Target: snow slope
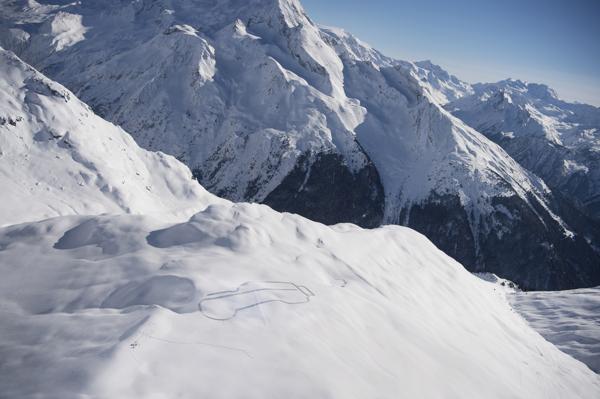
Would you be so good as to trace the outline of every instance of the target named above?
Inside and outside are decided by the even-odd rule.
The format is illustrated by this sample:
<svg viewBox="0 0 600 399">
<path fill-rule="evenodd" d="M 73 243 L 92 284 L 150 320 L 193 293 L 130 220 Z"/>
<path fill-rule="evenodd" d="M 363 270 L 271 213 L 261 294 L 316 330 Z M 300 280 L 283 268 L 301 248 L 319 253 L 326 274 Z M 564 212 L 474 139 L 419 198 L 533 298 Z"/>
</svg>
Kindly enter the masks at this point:
<svg viewBox="0 0 600 399">
<path fill-rule="evenodd" d="M 60 215 L 114 213 L 156 213 L 185 216 L 202 209 L 210 195 L 193 180 L 189 170 L 170 156 L 141 150 L 129 135 L 117 127 L 101 119 L 64 87 L 46 78 L 12 54 L 0 48 L 0 183 L 2 187 L 2 206 L 0 210 L 0 225 L 37 220 Z"/>
<path fill-rule="evenodd" d="M 476 200 L 478 196 L 493 197 L 499 195 L 511 195 L 516 191 L 523 199 L 529 193 L 542 197 L 547 191 L 542 182 L 529 175 L 497 146 L 451 117 L 432 100 L 433 95 L 421 87 L 419 68 L 410 63 L 377 63 L 366 57 L 356 58 L 355 54 L 360 54 L 372 49 L 356 50 L 362 43 L 352 40 L 350 34 L 338 35 L 338 31 L 328 30 L 329 42 L 334 42 L 345 67 L 345 88 L 351 97 L 359 99 L 362 105 L 373 112 L 367 114 L 365 120 L 356 130 L 360 142 L 376 164 L 383 180 L 387 196 L 386 216 L 388 221 L 397 221 L 402 207 L 425 200 L 432 192 L 443 193 L 464 191 L 465 200 Z M 498 179 L 505 181 L 507 185 L 498 185 Z M 490 212 L 480 208 L 480 212 Z"/>
<path fill-rule="evenodd" d="M 512 306 L 525 317 L 528 322 L 549 341 L 555 344 L 558 348 L 585 363 L 596 373 L 600 373 L 600 287 L 585 289 L 555 292 L 521 292 L 512 294 L 508 297 Z"/>
<path fill-rule="evenodd" d="M 328 227 L 294 215 L 278 213 L 263 205 L 221 203 L 213 205 L 184 223 L 174 225 L 145 216 L 70 216 L 0 229 L 0 396 L 25 398 L 126 397 L 234 398 L 328 397 L 345 398 L 447 397 L 525 398 L 593 398 L 600 395 L 600 377 L 538 335 L 509 306 L 503 292 L 472 275 L 415 231 L 395 226 L 366 231 L 350 224 Z"/>
<path fill-rule="evenodd" d="M 543 178 L 547 184 L 573 200 L 595 218 L 600 218 L 600 108 L 582 104 L 574 104 L 560 100 L 554 91 L 546 86 L 511 79 L 492 84 L 478 84 L 473 86 L 474 94 L 448 104 L 447 108 L 455 115 L 499 144 L 520 163 Z"/>
</svg>

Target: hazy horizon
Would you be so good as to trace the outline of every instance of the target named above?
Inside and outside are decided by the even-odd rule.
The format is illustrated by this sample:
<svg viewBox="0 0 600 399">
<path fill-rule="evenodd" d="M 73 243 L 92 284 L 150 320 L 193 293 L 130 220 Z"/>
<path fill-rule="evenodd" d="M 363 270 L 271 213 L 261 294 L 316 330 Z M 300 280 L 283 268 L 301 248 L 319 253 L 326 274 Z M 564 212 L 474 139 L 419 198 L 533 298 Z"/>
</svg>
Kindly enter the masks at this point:
<svg viewBox="0 0 600 399">
<path fill-rule="evenodd" d="M 310 17 L 317 23 L 343 28 L 389 56 L 410 61 L 430 60 L 468 83 L 493 82 L 509 78 L 546 84 L 555 89 L 561 98 L 600 106 L 600 45 L 596 44 L 600 36 L 600 25 L 596 21 L 600 16 L 600 2 L 591 0 L 576 0 L 568 3 L 560 0 L 508 0 L 502 3 L 483 0 L 475 3 L 465 0 L 446 2 L 435 0 L 423 0 L 418 3 L 402 1 L 382 0 L 367 3 L 359 0 L 331 0 L 324 2 L 317 0 L 301 0 Z"/>
</svg>

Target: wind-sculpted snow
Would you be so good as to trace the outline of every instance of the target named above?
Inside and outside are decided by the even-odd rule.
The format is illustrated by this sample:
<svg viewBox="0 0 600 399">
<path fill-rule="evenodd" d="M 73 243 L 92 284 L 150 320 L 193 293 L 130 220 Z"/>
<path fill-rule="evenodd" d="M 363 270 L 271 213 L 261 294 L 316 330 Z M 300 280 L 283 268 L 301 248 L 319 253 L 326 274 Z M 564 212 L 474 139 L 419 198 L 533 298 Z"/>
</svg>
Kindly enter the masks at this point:
<svg viewBox="0 0 600 399">
<path fill-rule="evenodd" d="M 285 397 L 386 398 L 406 397 L 565 398 L 593 398 L 600 395 L 600 378 L 583 364 L 565 354 L 537 334 L 509 307 L 504 292 L 468 273 L 463 267 L 437 249 L 422 235 L 397 225 L 367 231 L 348 224 L 328 227 L 294 215 L 278 213 L 265 206 L 219 202 L 194 216 L 188 222 L 175 224 L 145 216 L 71 216 L 0 228 L 0 396 L 9 398 L 144 397 L 279 398 Z"/>
<path fill-rule="evenodd" d="M 209 195 L 193 180 L 190 171 L 172 157 L 158 153 L 151 153 L 139 148 L 130 136 L 117 127 L 99 118 L 67 89 L 49 80 L 12 54 L 0 48 L 0 180 L 2 187 L 2 206 L 0 210 L 0 225 L 36 220 L 59 215 L 106 213 L 158 213 L 187 215 L 202 208 Z"/>
<path fill-rule="evenodd" d="M 7 5 L 0 23 L 0 41 L 45 73 L 64 84 L 102 116 L 126 128 L 143 148 L 165 151 L 186 163 L 207 190 L 231 200 L 261 202 L 278 210 L 294 212 L 328 224 L 350 222 L 371 228 L 387 223 L 406 224 L 428 235 L 439 247 L 474 271 L 493 271 L 528 288 L 570 288 L 600 284 L 599 256 L 579 219 L 574 220 L 541 180 L 526 170 L 497 145 L 444 110 L 439 103 L 470 95 L 474 88 L 429 62 L 412 63 L 389 58 L 342 30 L 315 26 L 297 0 L 211 0 L 153 1 L 109 0 L 100 2 L 62 2 L 54 7 L 16 0 Z M 568 168 L 580 171 L 581 164 L 574 162 Z"/>
</svg>

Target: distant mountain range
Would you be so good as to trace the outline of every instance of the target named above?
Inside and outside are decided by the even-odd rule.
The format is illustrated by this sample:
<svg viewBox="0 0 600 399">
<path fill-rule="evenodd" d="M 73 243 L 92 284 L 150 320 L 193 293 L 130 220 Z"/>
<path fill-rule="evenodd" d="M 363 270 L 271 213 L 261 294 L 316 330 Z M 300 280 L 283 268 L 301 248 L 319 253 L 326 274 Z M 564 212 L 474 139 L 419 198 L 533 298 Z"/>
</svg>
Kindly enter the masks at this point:
<svg viewBox="0 0 600 399">
<path fill-rule="evenodd" d="M 440 248 L 473 271 L 491 271 L 531 289 L 559 289 L 600 285 L 598 167 L 599 109 L 562 102 L 545 86 L 512 81 L 471 86 L 429 62 L 410 63 L 389 58 L 342 30 L 315 25 L 296 0 L 154 1 L 109 0 L 100 2 L 53 1 L 52 5 L 29 1 L 9 1 L 0 17 L 0 43 L 42 72 L 66 86 L 103 117 L 129 131 L 141 147 L 171 154 L 190 166 L 195 176 L 209 191 L 231 200 L 260 202 L 328 224 L 351 222 L 369 228 L 391 223 L 409 226 L 425 234 Z"/>
</svg>

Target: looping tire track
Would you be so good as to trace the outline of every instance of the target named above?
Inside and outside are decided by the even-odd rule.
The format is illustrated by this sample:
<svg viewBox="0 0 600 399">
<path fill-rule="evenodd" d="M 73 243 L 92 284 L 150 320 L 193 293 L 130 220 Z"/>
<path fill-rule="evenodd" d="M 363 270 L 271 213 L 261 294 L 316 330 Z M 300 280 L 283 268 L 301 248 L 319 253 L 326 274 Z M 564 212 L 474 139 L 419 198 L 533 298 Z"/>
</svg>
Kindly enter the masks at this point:
<svg viewBox="0 0 600 399">
<path fill-rule="evenodd" d="M 233 319 L 240 311 L 259 306 L 266 303 L 279 302 L 290 305 L 296 305 L 310 302 L 311 297 L 316 295 L 307 287 L 287 281 L 263 281 L 261 282 L 246 282 L 240 285 L 237 289 L 228 291 L 221 291 L 209 294 L 200 301 L 198 305 L 199 310 L 208 318 L 219 321 L 225 321 Z M 204 304 L 214 301 L 227 301 L 227 298 L 234 298 L 240 296 L 250 294 L 265 293 L 274 294 L 272 293 L 300 293 L 304 298 L 298 301 L 293 301 L 282 298 L 271 298 L 263 300 L 256 300 L 246 305 L 234 308 L 233 314 L 224 317 L 220 317 L 209 314 L 210 312 Z M 281 285 L 288 288 L 278 288 L 266 287 L 244 290 L 244 287 L 253 284 L 261 285 L 259 284 Z"/>
</svg>

